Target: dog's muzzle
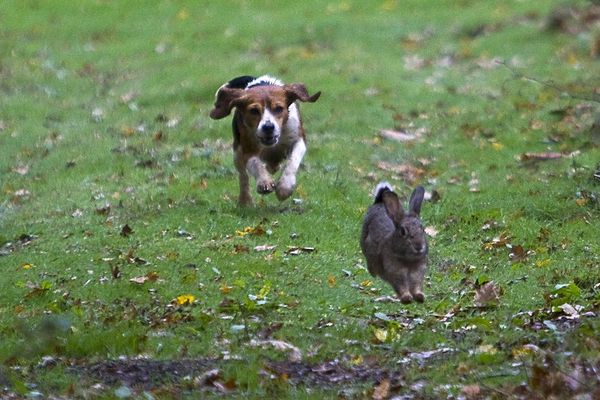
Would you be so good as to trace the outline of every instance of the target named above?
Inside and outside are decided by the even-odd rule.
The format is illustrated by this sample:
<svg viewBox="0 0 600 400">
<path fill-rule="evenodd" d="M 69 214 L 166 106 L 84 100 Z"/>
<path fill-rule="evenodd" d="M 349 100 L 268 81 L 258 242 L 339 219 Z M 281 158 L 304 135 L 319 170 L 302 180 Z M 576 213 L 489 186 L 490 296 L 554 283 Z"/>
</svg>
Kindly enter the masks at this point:
<svg viewBox="0 0 600 400">
<path fill-rule="evenodd" d="M 261 143 L 267 146 L 271 146 L 277 143 L 279 136 L 275 132 L 275 125 L 271 122 L 266 122 L 260 127 L 259 136 Z"/>
</svg>

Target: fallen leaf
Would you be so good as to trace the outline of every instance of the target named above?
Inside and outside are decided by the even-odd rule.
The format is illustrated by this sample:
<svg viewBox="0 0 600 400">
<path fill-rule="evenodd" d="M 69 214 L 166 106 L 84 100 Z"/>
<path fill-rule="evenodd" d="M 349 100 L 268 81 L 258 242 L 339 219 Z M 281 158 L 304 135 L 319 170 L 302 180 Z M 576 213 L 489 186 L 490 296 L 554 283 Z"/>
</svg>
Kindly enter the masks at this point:
<svg viewBox="0 0 600 400">
<path fill-rule="evenodd" d="M 249 252 L 249 248 L 246 246 L 238 244 L 235 244 L 234 247 L 234 251 L 233 249 L 234 254 L 248 253 Z"/>
<path fill-rule="evenodd" d="M 542 161 L 558 159 L 563 157 L 563 153 L 553 152 L 528 152 L 521 154 L 520 161 Z"/>
<path fill-rule="evenodd" d="M 130 236 L 133 232 L 132 228 L 127 224 L 125 224 L 122 228 L 120 232 L 120 234 L 122 237 L 126 237 Z"/>
<path fill-rule="evenodd" d="M 194 296 L 190 294 L 185 294 L 187 295 L 181 295 L 176 298 L 176 300 L 177 304 L 182 305 L 192 305 L 195 301 L 195 296 Z"/>
<path fill-rule="evenodd" d="M 481 389 L 479 385 L 475 384 L 472 385 L 468 385 L 464 386 L 461 390 L 462 394 L 464 394 L 467 400 L 468 399 L 478 399 L 481 392 Z"/>
<path fill-rule="evenodd" d="M 329 274 L 327 279 L 329 288 L 332 288 L 336 286 L 336 279 L 334 275 Z"/>
<path fill-rule="evenodd" d="M 429 236 L 433 238 L 437 236 L 438 232 L 433 226 L 427 226 L 429 227 L 425 227 L 425 233 Z"/>
<path fill-rule="evenodd" d="M 376 342 L 380 343 L 384 343 L 387 341 L 388 337 L 388 331 L 384 329 L 376 329 L 374 333 L 374 335 Z"/>
<path fill-rule="evenodd" d="M 274 245 L 259 245 L 254 247 L 254 250 L 258 252 L 269 251 L 274 249 L 278 246 Z"/>
<path fill-rule="evenodd" d="M 379 135 L 383 138 L 399 142 L 409 142 L 418 139 L 416 135 L 411 133 L 400 131 L 386 129 L 379 131 Z"/>
<path fill-rule="evenodd" d="M 372 398 L 374 400 L 383 400 L 387 399 L 390 395 L 390 389 L 391 385 L 389 379 L 384 379 L 377 385 L 376 385 L 373 391 Z"/>
<path fill-rule="evenodd" d="M 13 166 L 12 171 L 18 174 L 23 176 L 27 174 L 29 171 L 29 167 L 26 165 L 20 165 L 15 167 L 14 168 Z"/>
<path fill-rule="evenodd" d="M 233 287 L 231 286 L 226 285 L 228 284 L 222 284 L 219 289 L 222 294 L 226 294 L 230 293 Z"/>
<path fill-rule="evenodd" d="M 565 314 L 571 317 L 577 318 L 578 316 L 579 318 L 579 313 L 576 309 L 576 308 L 569 304 L 567 303 L 565 303 L 559 306 L 559 307 L 563 312 Z"/>
<path fill-rule="evenodd" d="M 377 166 L 379 169 L 397 174 L 402 179 L 407 183 L 412 185 L 417 181 L 425 174 L 425 170 L 417 167 L 413 165 L 407 163 L 401 164 L 396 164 L 388 162 L 382 161 L 377 164 Z"/>
<path fill-rule="evenodd" d="M 258 236 L 264 235 L 266 233 L 264 229 L 261 225 L 257 225 L 256 227 L 246 227 L 242 230 L 236 230 L 236 235 L 239 236 L 243 237 L 247 235 L 251 235 Z"/>
<path fill-rule="evenodd" d="M 289 255 L 298 255 L 304 253 L 311 253 L 317 250 L 313 247 L 306 247 L 288 246 L 288 248 L 285 253 Z"/>
<path fill-rule="evenodd" d="M 109 215 L 110 213 L 111 207 L 108 203 L 103 206 L 95 209 L 96 214 L 101 215 Z"/>
<path fill-rule="evenodd" d="M 274 340 L 270 339 L 266 340 L 260 340 L 252 339 L 249 344 L 250 346 L 255 347 L 264 347 L 268 346 L 272 347 L 276 350 L 280 351 L 289 352 L 288 357 L 289 361 L 294 362 L 298 362 L 302 360 L 302 354 L 301 350 L 297 347 L 291 344 L 281 340 Z"/>
<path fill-rule="evenodd" d="M 528 254 L 523 247 L 524 246 L 518 245 L 511 245 L 510 247 L 509 258 L 514 262 L 518 262 L 526 260 Z"/>
<path fill-rule="evenodd" d="M 140 285 L 145 283 L 149 281 L 153 282 L 157 280 L 159 276 L 158 273 L 154 272 L 149 272 L 149 273 L 143 276 L 134 277 L 129 280 L 131 283 L 140 284 Z"/>
<path fill-rule="evenodd" d="M 502 291 L 501 288 L 492 281 L 488 281 L 476 290 L 474 298 L 475 305 L 478 307 L 485 307 L 494 306 L 498 304 L 500 297 Z"/>
<path fill-rule="evenodd" d="M 483 245 L 484 250 L 493 250 L 491 249 L 506 247 L 509 243 L 510 237 L 506 232 L 502 232 L 499 236 L 495 237 L 489 242 L 485 242 Z"/>
</svg>

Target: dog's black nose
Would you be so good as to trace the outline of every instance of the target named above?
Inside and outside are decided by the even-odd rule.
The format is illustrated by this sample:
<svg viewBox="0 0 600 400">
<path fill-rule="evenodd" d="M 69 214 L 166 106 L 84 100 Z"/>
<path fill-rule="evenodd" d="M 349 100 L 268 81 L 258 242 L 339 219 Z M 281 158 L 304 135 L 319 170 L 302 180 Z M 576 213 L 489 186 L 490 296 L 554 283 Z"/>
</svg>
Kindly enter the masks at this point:
<svg viewBox="0 0 600 400">
<path fill-rule="evenodd" d="M 275 129 L 275 125 L 271 122 L 265 122 L 262 127 L 262 131 L 268 134 L 269 134 L 273 133 Z"/>
</svg>

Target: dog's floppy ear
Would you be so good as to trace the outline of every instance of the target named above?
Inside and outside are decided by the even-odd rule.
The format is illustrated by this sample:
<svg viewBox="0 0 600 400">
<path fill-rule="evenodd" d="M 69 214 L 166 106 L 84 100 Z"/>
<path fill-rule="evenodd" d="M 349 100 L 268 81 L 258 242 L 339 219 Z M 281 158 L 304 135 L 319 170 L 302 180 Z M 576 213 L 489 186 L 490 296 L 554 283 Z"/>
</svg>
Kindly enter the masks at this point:
<svg viewBox="0 0 600 400">
<path fill-rule="evenodd" d="M 222 86 L 217 92 L 214 107 L 210 112 L 210 117 L 213 119 L 221 119 L 226 117 L 230 114 L 233 107 L 235 106 L 234 101 L 240 97 L 244 91 L 242 89 L 234 88 L 230 88 L 226 86 Z"/>
<path fill-rule="evenodd" d="M 284 85 L 286 93 L 288 105 L 292 104 L 294 101 L 299 100 L 305 102 L 315 102 L 320 97 L 321 93 L 320 91 L 316 93 L 311 96 L 309 96 L 308 92 L 304 84 L 298 83 L 292 83 L 294 84 Z"/>
</svg>

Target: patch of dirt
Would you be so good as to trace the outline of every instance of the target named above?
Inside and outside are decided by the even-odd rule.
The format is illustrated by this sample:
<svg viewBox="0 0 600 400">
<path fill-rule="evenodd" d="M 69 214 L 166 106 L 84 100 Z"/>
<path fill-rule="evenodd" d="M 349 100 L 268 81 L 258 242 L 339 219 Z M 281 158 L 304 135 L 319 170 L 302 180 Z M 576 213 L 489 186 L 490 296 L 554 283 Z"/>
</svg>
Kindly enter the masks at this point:
<svg viewBox="0 0 600 400">
<path fill-rule="evenodd" d="M 177 383 L 183 379 L 193 379 L 199 377 L 216 368 L 222 368 L 227 361 L 200 358 L 196 359 L 168 360 L 133 359 L 109 360 L 86 365 L 77 365 L 70 368 L 71 372 L 110 386 L 123 385 L 149 390 L 156 388 L 165 383 Z M 284 379 L 292 383 L 313 386 L 334 385 L 348 383 L 391 381 L 392 386 L 402 386 L 402 375 L 400 371 L 393 371 L 379 367 L 366 365 L 346 366 L 337 361 L 330 361 L 319 364 L 310 364 L 301 362 L 279 361 L 266 361 L 261 373 L 273 379 Z"/>
<path fill-rule="evenodd" d="M 312 365 L 300 362 L 267 362 L 267 369 L 280 376 L 284 376 L 293 383 L 315 386 L 362 382 L 380 382 L 384 380 L 389 380 L 394 385 L 401 385 L 402 381 L 402 375 L 400 371 L 393 371 L 375 366 L 364 365 L 350 366 L 345 366 L 336 361 L 331 361 L 320 364 Z"/>
<path fill-rule="evenodd" d="M 85 375 L 93 380 L 101 382 L 107 385 L 111 385 L 121 384 L 133 387 L 140 387 L 146 390 L 154 388 L 162 384 L 176 382 L 188 376 L 194 377 L 199 375 L 206 371 L 215 367 L 218 361 L 211 359 L 200 359 L 164 360 L 136 359 L 110 360 L 103 361 L 87 365 L 78 365 L 70 368 L 71 371 L 79 375 Z"/>
</svg>

